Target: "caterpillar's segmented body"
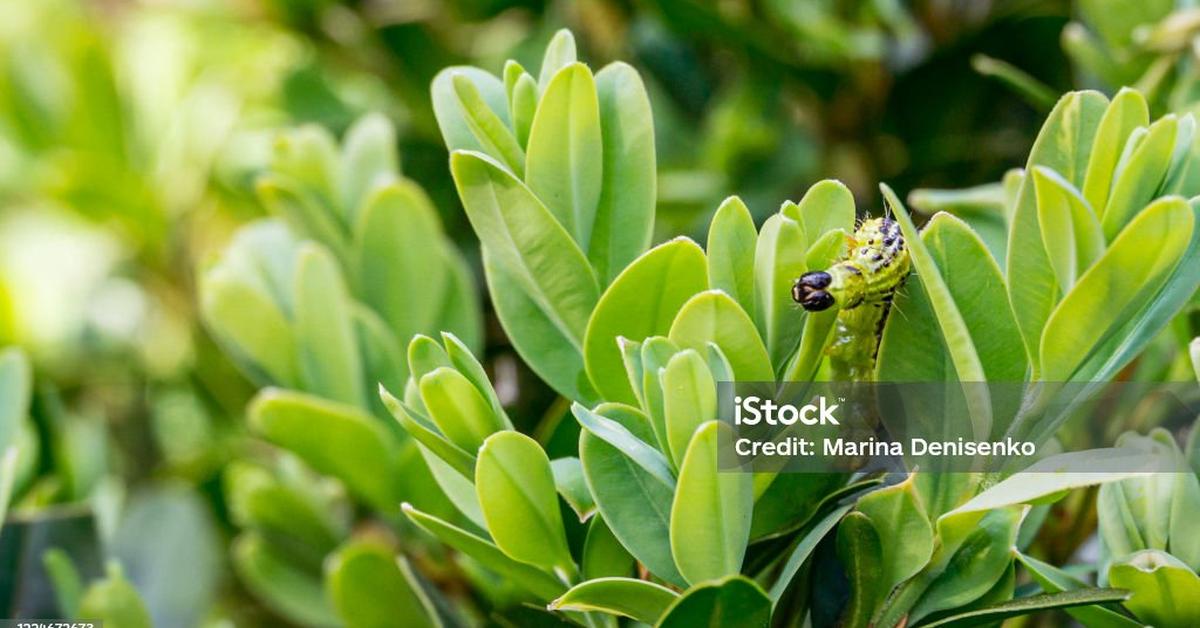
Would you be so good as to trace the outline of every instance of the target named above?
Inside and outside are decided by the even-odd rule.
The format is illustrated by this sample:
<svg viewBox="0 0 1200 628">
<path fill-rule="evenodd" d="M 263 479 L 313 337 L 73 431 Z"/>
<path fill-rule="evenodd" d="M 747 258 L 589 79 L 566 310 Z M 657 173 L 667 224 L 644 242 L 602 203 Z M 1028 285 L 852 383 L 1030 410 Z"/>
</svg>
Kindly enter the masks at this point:
<svg viewBox="0 0 1200 628">
<path fill-rule="evenodd" d="M 879 336 L 893 296 L 910 271 L 909 255 L 898 223 L 888 218 L 863 220 L 848 241 L 847 257 L 824 271 L 809 271 L 796 280 L 792 290 L 793 299 L 810 311 L 821 311 L 836 306 L 839 310 L 834 338 L 828 351 L 834 378 L 843 381 L 864 381 L 870 378 L 873 371 Z"/>
</svg>

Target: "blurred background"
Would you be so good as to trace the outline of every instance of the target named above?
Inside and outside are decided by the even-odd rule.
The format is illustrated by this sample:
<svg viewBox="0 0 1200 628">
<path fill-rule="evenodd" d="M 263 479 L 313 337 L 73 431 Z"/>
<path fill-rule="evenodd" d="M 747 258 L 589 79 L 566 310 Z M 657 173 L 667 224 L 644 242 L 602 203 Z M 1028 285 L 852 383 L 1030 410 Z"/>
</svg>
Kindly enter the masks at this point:
<svg viewBox="0 0 1200 628">
<path fill-rule="evenodd" d="M 45 603 L 50 590 L 17 586 L 23 574 L 37 571 L 44 549 L 93 533 L 102 543 L 93 560 L 76 565 L 86 578 L 100 575 L 105 556 L 117 557 L 158 625 L 276 623 L 283 621 L 245 592 L 224 558 L 233 530 L 220 477 L 225 465 L 264 446 L 246 435 L 243 407 L 256 389 L 222 353 L 197 317 L 196 277 L 240 225 L 265 214 L 253 192 L 279 131 L 310 122 L 339 136 L 363 113 L 380 112 L 395 125 L 402 171 L 426 190 L 481 285 L 477 246 L 456 198 L 430 101 L 429 82 L 445 66 L 470 63 L 498 73 L 508 57 L 535 69 L 548 39 L 561 27 L 573 29 L 582 57 L 596 67 L 617 59 L 632 63 L 647 81 L 655 117 L 659 167 L 657 241 L 680 234 L 699 238 L 721 199 L 738 193 L 761 219 L 823 177 L 843 180 L 863 208 L 878 208 L 878 180 L 906 193 L 918 188 L 964 188 L 996 182 L 1026 155 L 1045 113 L 1062 91 L 1086 85 L 1103 89 L 1143 79 L 1160 94 L 1155 115 L 1190 104 L 1190 32 L 1133 55 L 1127 25 L 1105 24 L 1102 3 L 1055 0 L 972 1 L 902 0 L 575 0 L 0 0 L 0 346 L 19 345 L 32 365 L 31 411 L 39 456 L 17 491 L 0 547 L 7 579 L 0 579 L 0 609 Z M 485 362 L 500 380 L 514 378 L 506 403 L 533 422 L 555 399 L 517 364 L 496 322 L 487 319 Z M 1134 2 L 1150 24 L 1174 10 L 1174 2 Z M 78 517 L 82 503 L 91 504 L 95 518 Z"/>
</svg>

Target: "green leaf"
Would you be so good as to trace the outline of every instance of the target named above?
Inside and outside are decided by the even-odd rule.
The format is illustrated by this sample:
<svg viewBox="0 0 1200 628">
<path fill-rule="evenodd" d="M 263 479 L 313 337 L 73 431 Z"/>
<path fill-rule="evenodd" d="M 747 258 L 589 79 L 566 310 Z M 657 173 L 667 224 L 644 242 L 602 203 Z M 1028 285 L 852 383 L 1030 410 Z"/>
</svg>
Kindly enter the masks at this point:
<svg viewBox="0 0 1200 628">
<path fill-rule="evenodd" d="M 577 349 L 581 347 L 588 320 L 599 296 L 596 280 L 586 259 L 569 235 L 527 187 L 483 154 L 457 151 L 451 156 L 451 168 L 459 194 L 474 229 L 479 236 L 491 264 L 503 267 L 507 279 L 511 278 L 526 295 Z M 531 362 L 538 362 L 535 355 Z"/>
<path fill-rule="evenodd" d="M 804 563 L 828 533 L 833 530 L 838 523 L 854 505 L 848 504 L 837 508 L 829 513 L 822 519 L 811 526 L 799 539 L 795 546 L 791 551 L 778 577 L 770 590 L 770 598 L 773 605 L 777 604 Z"/>
<path fill-rule="evenodd" d="M 483 70 L 468 66 L 452 66 L 441 71 L 434 77 L 431 87 L 431 96 L 434 114 L 448 150 L 452 152 L 457 150 L 486 151 L 486 149 L 475 136 L 466 120 L 466 113 L 454 85 L 455 76 L 464 76 L 474 84 L 482 99 L 492 111 L 507 123 L 508 110 L 507 97 L 503 84 L 498 78 Z M 491 155 L 497 159 L 500 155 Z"/>
<path fill-rule="evenodd" d="M 798 204 L 790 207 L 787 213 L 788 217 L 800 223 L 802 232 L 809 243 L 813 243 L 819 240 L 828 232 L 840 229 L 848 233 L 854 230 L 856 213 L 853 195 L 845 185 L 838 180 L 826 179 L 811 186 Z"/>
<path fill-rule="evenodd" d="M 303 626 L 326 627 L 339 626 L 340 622 L 329 602 L 316 575 L 302 571 L 288 561 L 286 557 L 257 534 L 246 532 L 235 539 L 232 549 L 232 562 L 241 582 L 273 611 L 292 622 Z"/>
<path fill-rule="evenodd" d="M 1003 576 L 1013 559 L 1015 544 L 1024 508 L 1009 507 L 994 510 L 985 515 L 973 529 L 968 532 L 953 554 L 945 568 L 931 584 L 909 615 L 910 621 L 915 621 L 939 611 L 960 607 L 976 600 L 994 586 Z"/>
<path fill-rule="evenodd" d="M 1044 325 L 1056 302 L 1059 291 L 1046 252 L 1037 218 L 1036 194 L 1032 177 L 1024 177 L 1019 186 L 1015 205 L 1011 218 L 1006 260 L 1007 264 L 1005 276 L 1010 279 L 1007 286 L 1013 312 L 1037 377 L 1039 343 Z M 1095 131 L 1107 105 L 1107 99 L 1097 92 L 1084 91 L 1065 94 L 1049 115 L 1032 147 L 1025 171 L 1030 172 L 1037 166 L 1044 166 L 1057 172 L 1077 188 L 1081 187 L 1090 158 Z"/>
<path fill-rule="evenodd" d="M 567 544 L 550 463 L 545 453 L 535 440 L 517 432 L 503 431 L 488 437 L 479 451 L 476 463 L 475 482 L 478 497 L 489 532 L 498 547 L 513 559 L 552 571 L 559 570 L 569 575 L 576 571 Z"/>
<path fill-rule="evenodd" d="M 655 575 L 671 584 L 685 585 L 673 561 L 669 539 L 670 504 L 674 493 L 674 485 L 663 480 L 670 479 L 669 468 L 665 478 L 652 474 L 620 450 L 587 430 L 581 432 L 579 450 L 585 478 L 601 515 L 622 545 Z M 622 410 L 619 406 L 599 407 L 609 418 L 619 423 L 639 439 L 653 438 L 647 419 L 635 410 Z"/>
<path fill-rule="evenodd" d="M 660 451 L 670 453 L 664 407 L 664 394 L 662 389 L 661 372 L 669 361 L 679 350 L 678 345 L 667 338 L 660 336 L 645 339 L 641 347 L 642 389 L 645 407 L 654 436 L 652 440 L 656 442 Z"/>
<path fill-rule="evenodd" d="M 0 452 L 6 451 L 10 447 L 17 443 L 21 425 L 26 419 L 30 403 L 32 390 L 32 373 L 28 360 L 23 352 L 15 348 L 0 349 Z"/>
<path fill-rule="evenodd" d="M 1100 259 L 1080 280 L 1049 317 L 1041 340 L 1042 374 L 1047 381 L 1067 381 L 1073 379 L 1077 369 L 1126 321 L 1128 317 L 1154 298 L 1181 259 L 1191 240 L 1194 220 L 1193 211 L 1182 198 L 1168 197 L 1155 202 L 1138 214 Z"/>
<path fill-rule="evenodd" d="M 485 247 L 482 252 L 488 290 L 494 308 L 507 337 L 526 364 L 545 382 L 561 395 L 570 399 L 593 403 L 598 397 L 586 373 L 582 350 L 575 339 L 560 327 L 534 299 L 526 293 L 516 278 L 500 265 Z"/>
<path fill-rule="evenodd" d="M 676 468 L 680 468 L 693 435 L 702 423 L 717 420 L 717 394 L 716 385 L 704 359 L 694 350 L 688 349 L 674 355 L 660 374 L 664 398 L 663 402 L 665 423 L 669 449 Z"/>
<path fill-rule="evenodd" d="M 79 608 L 84 592 L 84 588 L 81 576 L 70 556 L 62 548 L 54 547 L 45 551 L 42 557 L 42 564 L 48 578 L 53 585 L 54 598 L 60 615 L 65 618 L 74 618 L 79 617 Z"/>
<path fill-rule="evenodd" d="M 677 312 L 691 296 L 706 289 L 708 281 L 704 252 L 690 239 L 678 238 L 651 249 L 621 272 L 600 298 L 588 324 L 584 342 L 584 355 L 587 372 L 596 389 L 605 400 L 632 403 L 637 401 L 624 368 L 617 337 L 639 340 L 650 336 L 667 334 Z"/>
<path fill-rule="evenodd" d="M 337 224 L 343 217 L 324 209 L 334 207 L 338 199 L 336 177 L 339 171 L 338 147 L 334 136 L 324 127 L 314 124 L 306 124 L 276 137 L 270 164 L 272 170 L 298 185 L 297 191 L 301 188 L 313 193 L 312 208 L 321 210 L 326 218 Z"/>
<path fill-rule="evenodd" d="M 1121 89 L 1112 99 L 1102 117 L 1095 135 L 1094 145 L 1096 149 L 1091 152 L 1082 189 L 1084 197 L 1097 216 L 1107 206 L 1115 168 L 1123 146 L 1135 129 L 1149 125 L 1148 105 L 1140 92 L 1127 87 Z"/>
<path fill-rule="evenodd" d="M 1026 555 L 1018 553 L 1017 558 L 1028 570 L 1035 581 L 1048 593 L 1058 593 L 1066 591 L 1088 590 L 1087 584 L 1058 568 Z M 1100 605 L 1089 605 L 1065 609 L 1069 614 L 1084 625 L 1094 628 L 1135 628 L 1143 625 L 1139 622 L 1135 621 L 1120 613 Z"/>
<path fill-rule="evenodd" d="M 718 461 L 718 431 L 722 424 L 712 421 L 698 429 L 689 446 L 680 469 L 679 479 L 671 509 L 670 538 L 672 554 L 681 573 L 691 584 L 735 574 L 740 570 L 749 536 L 753 503 L 752 474 L 720 471 Z"/>
<path fill-rule="evenodd" d="M 1128 597 L 1128 592 L 1116 589 L 1092 588 L 1063 592 L 1042 594 L 1020 598 L 965 612 L 953 614 L 930 623 L 918 624 L 921 628 L 933 628 L 939 626 L 951 626 L 992 624 L 1010 618 L 1023 616 L 1055 609 L 1071 609 L 1121 601 Z"/>
<path fill-rule="evenodd" d="M 475 456 L 470 451 L 462 449 L 442 435 L 430 420 L 416 410 L 397 399 L 381 386 L 380 395 L 383 402 L 389 411 L 409 435 L 465 478 L 474 478 Z"/>
<path fill-rule="evenodd" d="M 393 437 L 378 420 L 354 408 L 306 394 L 276 389 L 265 389 L 256 396 L 247 411 L 252 427 L 270 441 L 296 454 L 314 469 L 342 480 L 350 491 L 364 498 L 380 511 L 393 512 L 400 501 L 397 462 L 399 453 Z"/>
<path fill-rule="evenodd" d="M 1155 626 L 1194 626 L 1200 623 L 1200 607 L 1195 603 L 1200 597 L 1200 577 L 1180 561 L 1169 554 L 1155 550 L 1144 550 L 1117 560 L 1109 569 L 1109 581 L 1112 586 L 1127 589 L 1132 595 L 1124 604 L 1140 621 Z"/>
<path fill-rule="evenodd" d="M 596 511 L 594 501 L 586 486 L 580 461 L 574 457 L 565 457 L 551 461 L 551 468 L 556 488 L 558 492 L 576 514 L 581 522 L 587 521 Z"/>
<path fill-rule="evenodd" d="M 312 182 L 293 180 L 278 174 L 272 174 L 259 179 L 256 189 L 260 202 L 273 214 L 283 219 L 295 232 L 313 240 L 326 247 L 341 264 L 348 262 L 348 228 L 332 210 L 330 205 L 324 204 L 312 195 L 303 184 Z"/>
<path fill-rule="evenodd" d="M 504 82 L 508 99 L 509 111 L 518 144 L 523 148 L 527 145 L 530 129 L 535 112 L 539 95 L 536 79 L 529 75 L 521 65 L 513 60 L 508 60 L 505 65 L 504 72 Z"/>
<path fill-rule="evenodd" d="M 706 248 L 708 275 L 711 288 L 721 290 L 732 297 L 752 318 L 756 317 L 754 260 L 757 243 L 757 234 L 753 218 L 748 209 L 739 197 L 732 196 L 725 199 L 714 214 L 709 229 Z"/>
<path fill-rule="evenodd" d="M 457 73 L 450 76 L 451 85 L 458 99 L 463 121 L 485 153 L 496 157 L 513 173 L 519 177 L 523 176 L 525 164 L 525 153 L 505 121 L 489 105 L 484 99 L 472 78 L 464 74 Z"/>
<path fill-rule="evenodd" d="M 918 573 L 929 561 L 933 553 L 935 542 L 933 527 L 917 493 L 914 482 L 915 476 L 911 474 L 908 479 L 898 484 L 871 492 L 858 501 L 857 510 L 868 517 L 880 536 L 881 550 L 878 566 L 880 570 L 878 585 L 885 592 Z"/>
<path fill-rule="evenodd" d="M 547 46 L 543 57 L 543 61 L 540 70 L 538 82 L 542 91 L 546 90 L 553 77 L 563 68 L 576 62 L 576 46 L 574 38 L 570 30 L 566 29 L 560 29 L 555 34 Z"/>
<path fill-rule="evenodd" d="M 648 95 L 638 73 L 629 65 L 617 62 L 604 67 L 595 76 L 603 144 L 602 187 L 588 250 L 588 256 L 602 284 L 607 284 L 650 245 L 654 225 L 657 177 L 654 128 Z"/>
<path fill-rule="evenodd" d="M 615 536 L 602 516 L 593 516 L 590 521 L 582 552 L 581 562 L 582 568 L 582 577 L 587 580 L 605 577 L 627 577 L 634 572 L 636 561 Z"/>
<path fill-rule="evenodd" d="M 1069 183 L 1056 173 L 1043 167 L 1033 169 L 1039 224 L 1046 247 L 1046 251 L 1058 285 L 1064 294 L 1070 291 L 1076 281 L 1104 252 L 1105 239 L 1096 215 L 1078 191 Z"/>
<path fill-rule="evenodd" d="M 345 531 L 317 500 L 276 479 L 265 469 L 243 462 L 233 462 L 225 470 L 224 483 L 226 499 L 232 518 L 240 527 L 252 529 L 272 539 L 286 539 L 311 552 L 318 561 L 336 546 Z"/>
<path fill-rule="evenodd" d="M 411 181 L 402 180 L 381 188 L 367 197 L 355 228 L 353 255 L 353 272 L 362 301 L 378 312 L 403 347 L 416 334 L 433 332 L 441 323 L 439 308 L 451 288 L 450 269 L 442 261 L 443 236 L 437 212 L 427 195 Z"/>
<path fill-rule="evenodd" d="M 771 601 L 756 583 L 742 576 L 733 576 L 701 584 L 689 589 L 669 607 L 656 628 L 692 628 L 696 626 L 721 626 L 727 628 L 767 628 L 771 618 Z"/>
<path fill-rule="evenodd" d="M 774 379 L 770 357 L 750 318 L 731 297 L 720 291 L 711 290 L 696 295 L 684 304 L 672 323 L 668 338 L 680 347 L 704 351 L 710 342 L 718 346 L 733 368 L 735 377 L 741 381 L 770 381 Z"/>
<path fill-rule="evenodd" d="M 604 412 L 617 412 L 638 417 L 638 421 L 649 422 L 640 412 L 633 408 L 610 403 L 597 407 L 597 412 L 593 412 L 576 402 L 571 409 L 574 415 L 585 430 L 618 450 L 664 485 L 673 488 L 675 483 L 670 464 L 663 454 L 646 443 L 619 422 L 604 415 Z"/>
<path fill-rule="evenodd" d="M 759 234 L 754 261 L 755 310 L 758 330 L 765 340 L 772 364 L 782 365 L 795 349 L 802 329 L 800 311 L 790 297 L 792 285 L 807 269 L 806 263 L 808 244 L 804 232 L 799 223 L 781 214 L 775 214 L 765 222 Z"/>
<path fill-rule="evenodd" d="M 433 422 L 447 439 L 466 452 L 476 452 L 488 436 L 507 427 L 503 421 L 495 415 L 492 407 L 470 380 L 457 371 L 447 367 L 440 367 L 422 377 L 418 383 L 421 399 Z"/>
<path fill-rule="evenodd" d="M 489 403 L 496 419 L 500 420 L 501 429 L 513 429 L 512 423 L 505 412 L 484 368 L 466 344 L 451 332 L 443 331 L 441 335 L 447 357 L 457 371 L 469 380 L 476 389 Z"/>
<path fill-rule="evenodd" d="M 362 365 L 350 311 L 350 297 L 336 263 L 325 251 L 315 244 L 305 243 L 300 246 L 293 289 L 295 296 L 295 324 L 301 380 L 305 390 L 336 401 L 358 406 L 365 405 L 366 399 L 363 387 Z"/>
<path fill-rule="evenodd" d="M 444 543 L 470 557 L 505 579 L 510 580 L 529 592 L 542 601 L 549 601 L 559 596 L 567 588 L 557 578 L 535 567 L 510 558 L 495 545 L 486 540 L 433 516 L 415 509 L 409 504 L 403 504 L 402 509 L 406 516 L 415 524 Z"/>
<path fill-rule="evenodd" d="M 574 63 L 558 71 L 545 89 L 534 118 L 529 138 L 525 180 L 531 191 L 539 198 L 585 253 L 589 251 L 603 180 L 603 146 L 598 99 L 595 82 L 590 70 L 582 63 Z"/>
<path fill-rule="evenodd" d="M 589 580 L 575 586 L 549 605 L 551 610 L 577 611 L 584 612 L 596 611 L 628 617 L 652 625 L 680 595 L 667 588 L 651 582 L 629 578 L 610 577 Z"/>
<path fill-rule="evenodd" d="M 145 604 L 136 590 L 124 577 L 118 563 L 112 562 L 107 567 L 107 574 L 105 578 L 89 586 L 80 602 L 79 619 L 100 621 L 111 628 L 150 628 L 153 623 Z"/>
<path fill-rule="evenodd" d="M 375 541 L 363 540 L 348 543 L 331 556 L 327 565 L 326 589 L 340 617 L 348 628 L 368 628 L 394 626 L 398 618 L 404 618 L 405 625 L 417 627 L 437 627 L 442 626 L 432 602 L 421 587 L 404 557 L 395 555 L 393 551 Z"/>
<path fill-rule="evenodd" d="M 365 115 L 356 121 L 346 133 L 338 169 L 339 195 L 340 206 L 346 214 L 344 218 L 346 225 L 357 224 L 362 201 L 377 189 L 392 182 L 398 177 L 399 161 L 396 151 L 396 134 L 390 121 L 383 114 L 373 113 Z"/>
<path fill-rule="evenodd" d="M 959 218 L 940 212 L 930 220 L 921 234 L 921 239 L 969 333 L 971 342 L 988 381 L 1023 381 L 1027 367 L 1016 324 L 1007 306 L 1007 296 L 1000 270 L 978 236 Z M 957 371 L 944 344 L 944 337 L 925 287 L 925 278 L 919 275 L 910 278 L 893 303 L 895 315 L 888 318 L 880 345 L 877 363 L 877 377 L 882 381 L 953 381 L 958 379 Z M 930 350 L 940 345 L 941 351 Z"/>
<path fill-rule="evenodd" d="M 870 619 L 879 601 L 891 587 L 886 585 L 884 579 L 888 575 L 881 559 L 883 548 L 880 535 L 868 516 L 860 512 L 849 512 L 842 521 L 838 529 L 838 555 L 850 581 L 850 597 L 843 612 L 840 624 L 852 628 L 870 626 Z"/>
<path fill-rule="evenodd" d="M 1108 203 L 1100 217 L 1105 237 L 1111 242 L 1140 211 L 1156 197 L 1160 186 L 1164 181 L 1172 158 L 1178 124 L 1177 119 L 1172 113 L 1151 124 L 1145 137 L 1134 149 L 1123 169 L 1119 166 Z"/>
</svg>

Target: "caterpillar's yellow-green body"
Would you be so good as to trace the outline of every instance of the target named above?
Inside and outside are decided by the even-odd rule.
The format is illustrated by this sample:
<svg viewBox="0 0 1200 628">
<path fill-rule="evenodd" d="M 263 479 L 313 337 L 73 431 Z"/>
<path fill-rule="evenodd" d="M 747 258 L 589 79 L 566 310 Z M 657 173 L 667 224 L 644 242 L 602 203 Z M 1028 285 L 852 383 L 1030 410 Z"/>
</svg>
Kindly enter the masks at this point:
<svg viewBox="0 0 1200 628">
<path fill-rule="evenodd" d="M 842 381 L 863 381 L 869 379 L 873 371 L 879 336 L 893 296 L 910 271 L 910 260 L 898 223 L 888 218 L 863 220 L 849 240 L 847 257 L 825 270 L 809 272 L 797 279 L 793 287 L 793 298 L 808 311 L 820 311 L 836 306 L 839 310 L 834 338 L 828 350 L 833 378 Z"/>
</svg>

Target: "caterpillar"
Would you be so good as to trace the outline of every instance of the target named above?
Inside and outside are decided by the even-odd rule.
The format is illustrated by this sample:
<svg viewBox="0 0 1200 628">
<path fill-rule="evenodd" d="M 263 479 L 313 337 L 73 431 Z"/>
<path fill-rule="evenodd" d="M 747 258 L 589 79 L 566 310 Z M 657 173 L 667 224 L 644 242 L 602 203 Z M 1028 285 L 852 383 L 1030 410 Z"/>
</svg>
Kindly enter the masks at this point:
<svg viewBox="0 0 1200 628">
<path fill-rule="evenodd" d="M 825 270 L 807 272 L 793 282 L 792 298 L 806 310 L 811 312 L 822 311 L 835 306 L 839 308 L 833 341 L 827 350 L 834 381 L 868 381 L 872 376 L 880 336 L 893 296 L 910 272 L 910 259 L 899 224 L 887 217 L 863 220 L 848 239 L 848 252 L 845 258 Z"/>
</svg>

